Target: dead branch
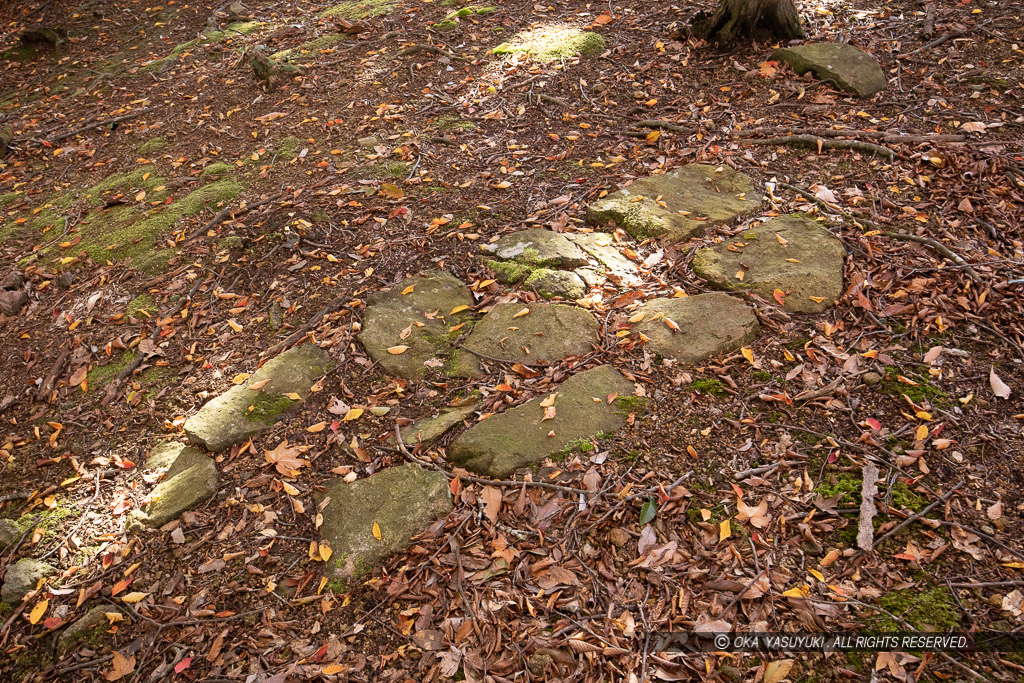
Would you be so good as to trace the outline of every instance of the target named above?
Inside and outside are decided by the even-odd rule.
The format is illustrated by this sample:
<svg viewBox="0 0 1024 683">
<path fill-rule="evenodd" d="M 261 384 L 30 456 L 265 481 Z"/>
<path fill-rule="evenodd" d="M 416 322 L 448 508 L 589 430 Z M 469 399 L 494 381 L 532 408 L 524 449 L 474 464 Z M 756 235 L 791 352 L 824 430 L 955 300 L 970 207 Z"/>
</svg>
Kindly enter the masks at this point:
<svg viewBox="0 0 1024 683">
<path fill-rule="evenodd" d="M 839 137 L 864 138 L 888 142 L 907 143 L 967 142 L 967 136 L 952 134 L 918 135 L 909 135 L 881 131 L 853 130 L 822 128 L 801 129 L 795 132 L 791 128 L 777 127 L 765 127 L 745 130 L 740 133 L 741 139 L 761 134 L 787 135 L 791 133 L 801 135 L 832 138 Z"/>
<path fill-rule="evenodd" d="M 883 542 L 894 535 L 899 531 L 915 521 L 922 518 L 926 514 L 939 505 L 944 503 L 965 483 L 965 479 L 960 479 L 948 492 L 931 503 L 921 511 L 909 517 L 872 543 L 872 548 L 878 547 Z"/>
<path fill-rule="evenodd" d="M 325 316 L 335 311 L 351 298 L 345 294 L 336 298 L 330 302 L 319 311 L 308 321 L 301 327 L 290 335 L 285 339 L 262 353 L 260 357 L 266 357 L 275 355 L 286 348 L 290 346 L 306 335 L 323 320 Z"/>
<path fill-rule="evenodd" d="M 741 139 L 741 143 L 755 145 L 785 145 L 797 147 L 807 146 L 822 149 L 850 149 L 870 153 L 884 157 L 891 161 L 895 158 L 896 154 L 892 149 L 877 144 L 853 140 L 846 140 L 828 139 L 812 135 L 790 135 L 766 139 Z"/>
<path fill-rule="evenodd" d="M 93 129 L 107 125 L 111 125 L 135 118 L 142 115 L 153 111 L 153 107 L 147 107 L 124 115 L 95 122 L 57 135 L 49 139 L 48 142 L 53 143 L 58 143 L 62 141 Z"/>
<path fill-rule="evenodd" d="M 659 129 L 689 135 L 697 134 L 697 129 L 687 128 L 671 122 L 656 119 L 640 120 L 631 124 L 635 127 L 655 129 Z"/>
</svg>

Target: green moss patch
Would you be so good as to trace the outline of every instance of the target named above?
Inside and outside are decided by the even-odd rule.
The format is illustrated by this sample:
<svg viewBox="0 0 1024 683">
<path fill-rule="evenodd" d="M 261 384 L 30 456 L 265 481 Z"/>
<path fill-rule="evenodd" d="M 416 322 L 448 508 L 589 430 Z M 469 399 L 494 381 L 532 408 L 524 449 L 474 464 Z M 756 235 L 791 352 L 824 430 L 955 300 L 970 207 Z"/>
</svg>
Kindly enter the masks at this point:
<svg viewBox="0 0 1024 683">
<path fill-rule="evenodd" d="M 137 150 L 138 153 L 143 156 L 148 156 L 159 152 L 167 146 L 166 138 L 162 137 L 156 137 L 138 145 Z"/>
<path fill-rule="evenodd" d="M 307 42 L 295 48 L 284 49 L 271 55 L 271 58 L 275 60 L 292 59 L 300 58 L 307 55 L 315 55 L 322 51 L 330 49 L 337 45 L 351 39 L 346 34 L 330 34 Z"/>
<path fill-rule="evenodd" d="M 138 318 L 141 310 L 151 315 L 155 313 L 156 303 L 152 296 L 144 294 L 132 299 L 127 306 L 125 313 L 126 316 Z"/>
<path fill-rule="evenodd" d="M 691 382 L 690 386 L 691 390 L 697 393 L 712 396 L 717 398 L 721 398 L 728 395 L 723 382 L 717 379 L 701 379 Z"/>
<path fill-rule="evenodd" d="M 118 359 L 101 366 L 94 366 L 87 374 L 87 385 L 91 391 L 104 387 L 112 380 L 123 370 L 131 365 L 135 360 L 137 356 L 137 352 L 133 350 L 126 352 Z"/>
<path fill-rule="evenodd" d="M 943 633 L 951 631 L 960 624 L 960 615 L 951 593 L 947 588 L 938 587 L 923 592 L 919 589 L 909 589 L 891 592 L 879 600 L 879 605 L 884 609 L 903 619 L 916 629 L 922 631 Z M 905 630 L 903 626 L 883 614 L 877 626 L 883 632 L 897 632 Z"/>
<path fill-rule="evenodd" d="M 336 16 L 351 21 L 368 18 L 383 16 L 391 12 L 397 4 L 394 0 L 353 0 L 337 4 L 321 12 L 317 17 L 322 19 L 331 16 Z"/>
<path fill-rule="evenodd" d="M 885 368 L 884 376 L 880 386 L 882 391 L 894 396 L 905 395 L 917 404 L 925 400 L 935 403 L 948 398 L 947 394 L 925 377 L 903 372 L 899 368 L 891 366 Z M 901 376 L 914 383 L 913 384 L 900 380 Z"/>
<path fill-rule="evenodd" d="M 575 28 L 560 26 L 548 26 L 520 33 L 491 51 L 495 54 L 501 55 L 512 54 L 527 54 L 539 61 L 551 61 L 579 56 L 584 58 L 597 56 L 605 50 L 606 42 L 601 35 L 591 32 L 585 32 Z"/>
</svg>

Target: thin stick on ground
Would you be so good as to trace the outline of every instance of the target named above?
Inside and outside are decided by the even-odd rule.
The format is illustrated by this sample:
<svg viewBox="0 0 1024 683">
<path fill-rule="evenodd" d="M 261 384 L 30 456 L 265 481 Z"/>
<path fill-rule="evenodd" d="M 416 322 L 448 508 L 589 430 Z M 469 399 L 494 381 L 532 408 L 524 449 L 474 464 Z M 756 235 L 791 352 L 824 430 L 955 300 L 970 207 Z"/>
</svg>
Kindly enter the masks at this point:
<svg viewBox="0 0 1024 683">
<path fill-rule="evenodd" d="M 895 151 L 887 147 L 872 143 L 854 140 L 830 139 L 809 135 L 791 135 L 765 139 L 748 138 L 739 140 L 744 144 L 753 145 L 784 145 L 800 147 L 806 146 L 820 149 L 848 149 L 870 153 L 885 157 L 889 160 L 893 160 L 896 156 Z"/>
<path fill-rule="evenodd" d="M 965 479 L 960 479 L 951 489 L 923 509 L 919 512 L 909 517 L 885 534 L 874 541 L 871 548 L 876 548 L 883 542 L 913 522 L 921 518 L 937 506 L 946 502 L 965 483 Z"/>
</svg>

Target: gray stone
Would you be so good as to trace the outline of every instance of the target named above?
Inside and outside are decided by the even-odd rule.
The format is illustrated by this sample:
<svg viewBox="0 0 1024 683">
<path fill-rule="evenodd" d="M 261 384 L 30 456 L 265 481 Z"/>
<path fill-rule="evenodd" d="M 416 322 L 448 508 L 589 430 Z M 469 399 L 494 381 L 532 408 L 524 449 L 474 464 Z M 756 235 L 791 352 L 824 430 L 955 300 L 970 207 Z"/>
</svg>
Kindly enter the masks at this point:
<svg viewBox="0 0 1024 683">
<path fill-rule="evenodd" d="M 361 149 L 368 150 L 372 150 L 381 143 L 375 136 L 366 136 L 368 137 L 358 138 L 357 143 Z"/>
<path fill-rule="evenodd" d="M 694 363 L 735 350 L 755 339 L 759 328 L 757 319 L 752 309 L 741 301 L 724 293 L 715 292 L 680 298 L 657 298 L 646 303 L 637 310 L 645 314 L 644 319 L 634 325 L 632 329 L 648 338 L 647 347 L 663 357 L 672 358 L 685 363 Z M 672 330 L 665 318 L 678 325 L 678 330 Z"/>
<path fill-rule="evenodd" d="M 861 377 L 862 382 L 870 386 L 874 386 L 879 384 L 882 380 L 882 376 L 876 372 L 871 371 L 864 373 Z"/>
<path fill-rule="evenodd" d="M 532 271 L 522 284 L 523 288 L 529 290 L 535 290 L 538 294 L 547 299 L 561 298 L 567 300 L 573 300 L 581 298 L 586 294 L 586 284 L 582 277 L 575 272 L 562 270 L 550 270 L 543 267 Z"/>
<path fill-rule="evenodd" d="M 625 256 L 615 245 L 614 237 L 610 233 L 596 232 L 590 233 L 578 233 L 566 235 L 569 239 L 595 259 L 603 270 L 614 279 L 628 285 L 641 282 L 637 265 Z M 586 273 L 580 272 L 582 276 L 586 277 Z"/>
<path fill-rule="evenodd" d="M 567 269 L 588 265 L 588 255 L 563 235 L 541 228 L 535 228 L 506 235 L 494 243 L 482 246 L 482 250 L 499 261 L 513 261 L 530 269 L 536 268 Z"/>
<path fill-rule="evenodd" d="M 582 355 L 591 351 L 600 326 L 592 313 L 579 307 L 559 304 L 535 303 L 506 303 L 496 305 L 476 325 L 463 346 L 467 349 L 491 358 L 528 364 L 559 361 L 566 357 Z M 518 315 L 523 311 L 529 311 L 524 315 Z"/>
<path fill-rule="evenodd" d="M 795 72 L 801 75 L 810 71 L 819 79 L 831 82 L 841 89 L 861 97 L 868 98 L 886 89 L 887 83 L 885 75 L 875 59 L 870 55 L 850 45 L 831 43 L 817 43 L 798 46 L 779 48 L 773 55 L 774 59 L 789 64 Z"/>
<path fill-rule="evenodd" d="M 28 301 L 28 296 L 27 292 L 24 288 L 24 281 L 20 274 L 14 272 L 6 274 L 0 283 L 0 313 L 9 316 L 13 316 L 17 315 Z"/>
<path fill-rule="evenodd" d="M 0 594 L 0 601 L 12 606 L 18 606 L 27 594 L 36 589 L 39 581 L 45 577 L 54 575 L 57 570 L 49 565 L 32 558 L 23 558 L 7 568 Z"/>
<path fill-rule="evenodd" d="M 689 164 L 668 173 L 643 178 L 635 181 L 629 186 L 591 204 L 587 210 L 587 223 L 593 225 L 617 225 L 638 240 L 655 236 L 675 243 L 703 234 L 708 227 L 730 222 L 756 211 L 761 203 L 751 178 L 728 167 L 699 164 Z"/>
<path fill-rule="evenodd" d="M 92 608 L 83 616 L 65 628 L 58 638 L 56 648 L 58 657 L 62 657 L 82 640 L 87 640 L 92 646 L 99 637 L 105 639 L 110 635 L 106 632 L 110 622 L 106 614 L 120 614 L 120 610 L 111 605 L 100 605 Z"/>
<path fill-rule="evenodd" d="M 318 379 L 331 369 L 332 363 L 327 353 L 313 344 L 304 344 L 287 351 L 270 360 L 245 381 L 205 404 L 184 426 L 185 433 L 191 443 L 203 446 L 211 452 L 218 452 L 260 433 L 270 427 L 297 403 L 286 394 L 297 394 L 304 400 Z M 251 390 L 250 386 L 264 380 L 269 381 L 257 391 Z"/>
<path fill-rule="evenodd" d="M 526 403 L 479 422 L 456 439 L 449 449 L 449 461 L 472 471 L 494 477 L 503 477 L 522 467 L 558 453 L 578 440 L 614 432 L 623 426 L 632 407 L 634 385 L 611 366 L 606 365 L 582 372 L 563 382 L 554 393 L 554 417 L 544 420 L 547 409 L 542 405 L 552 394 L 532 399 Z"/>
<path fill-rule="evenodd" d="M 163 480 L 154 488 L 150 495 L 150 501 L 144 510 L 133 511 L 131 518 L 131 526 L 143 525 L 153 528 L 159 527 L 179 517 L 183 512 L 192 509 L 211 498 L 216 492 L 219 476 L 212 458 L 198 449 L 191 447 L 182 447 L 170 465 Z"/>
<path fill-rule="evenodd" d="M 186 447 L 186 445 L 178 442 L 165 441 L 158 444 L 151 449 L 150 453 L 145 462 L 144 466 L 148 469 L 166 469 L 170 467 L 181 453 Z"/>
<path fill-rule="evenodd" d="M 22 532 L 18 527 L 13 520 L 7 519 L 0 519 L 0 551 L 4 550 L 16 543 L 21 538 Z"/>
<path fill-rule="evenodd" d="M 332 553 L 327 565 L 327 575 L 345 581 L 362 577 L 371 572 L 390 555 L 406 548 L 413 537 L 424 531 L 435 521 L 447 515 L 453 508 L 447 478 L 440 472 L 426 470 L 413 463 L 389 468 L 350 484 L 337 480 L 328 484 L 326 496 L 330 500 L 323 509 L 322 538 L 329 543 Z M 379 540 L 374 534 L 374 523 L 379 530 Z"/>
<path fill-rule="evenodd" d="M 820 312 L 830 307 L 842 292 L 845 251 L 842 242 L 815 222 L 799 216 L 785 215 L 773 219 L 711 248 L 699 250 L 692 261 L 694 271 L 718 289 L 752 291 L 770 301 L 777 301 L 774 290 L 780 290 L 784 298 L 784 309 L 795 312 Z M 735 277 L 742 271 L 742 279 Z"/>
<path fill-rule="evenodd" d="M 445 273 L 436 272 L 427 276 L 413 277 L 393 286 L 390 290 L 370 295 L 364 316 L 363 328 L 358 338 L 372 359 L 391 375 L 409 379 L 421 378 L 427 371 L 426 362 L 444 362 L 446 373 L 458 376 L 472 376 L 479 371 L 477 361 L 467 353 L 453 353 L 453 345 L 466 328 L 453 329 L 463 324 L 471 312 L 467 310 L 456 313 L 451 312 L 463 306 L 469 307 L 474 304 L 473 294 L 464 283 Z M 409 348 L 399 353 L 388 352 L 404 346 Z"/>
<path fill-rule="evenodd" d="M 433 442 L 454 426 L 461 424 L 475 412 L 479 406 L 479 402 L 471 402 L 465 405 L 448 407 L 441 410 L 438 415 L 421 419 L 401 429 L 403 443 L 410 447 L 419 444 L 427 445 Z"/>
</svg>

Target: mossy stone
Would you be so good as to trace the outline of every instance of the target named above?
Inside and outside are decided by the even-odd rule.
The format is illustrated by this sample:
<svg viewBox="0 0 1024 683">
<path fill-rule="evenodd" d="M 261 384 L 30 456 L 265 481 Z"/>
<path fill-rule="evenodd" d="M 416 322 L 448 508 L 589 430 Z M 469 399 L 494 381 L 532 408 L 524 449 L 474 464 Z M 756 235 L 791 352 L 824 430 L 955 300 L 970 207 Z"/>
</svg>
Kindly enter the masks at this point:
<svg viewBox="0 0 1024 683">
<path fill-rule="evenodd" d="M 551 393 L 479 422 L 455 440 L 449 449 L 449 461 L 477 473 L 495 477 L 503 477 L 522 467 L 556 454 L 580 439 L 588 439 L 602 433 L 612 434 L 626 424 L 627 412 L 614 403 L 614 397 L 633 396 L 634 384 L 611 366 L 605 365 L 576 374 L 557 387 L 554 403 L 554 417 L 544 420 L 547 409 L 540 404 L 551 397 Z"/>
<path fill-rule="evenodd" d="M 638 179 L 629 186 L 600 199 L 588 206 L 586 220 L 591 226 L 617 225 L 636 239 L 661 238 L 673 242 L 683 241 L 703 234 L 707 228 L 730 222 L 759 210 L 760 201 L 751 178 L 728 167 L 703 164 L 689 164 L 671 172 Z"/>
<path fill-rule="evenodd" d="M 781 290 L 787 312 L 818 313 L 833 305 L 842 293 L 845 249 L 841 241 L 813 221 L 796 215 L 784 215 L 752 228 L 739 239 L 733 238 L 707 249 L 698 250 L 692 262 L 693 271 L 717 289 L 753 291 L 769 301 L 777 301 L 774 290 Z M 737 273 L 743 273 L 742 279 L 737 279 Z"/>
<path fill-rule="evenodd" d="M 107 614 L 120 614 L 120 610 L 112 605 L 101 605 L 92 608 L 83 616 L 65 628 L 58 637 L 56 645 L 56 650 L 58 658 L 62 657 L 70 650 L 82 641 L 87 641 L 92 649 L 109 636 L 107 629 L 110 623 Z"/>
<path fill-rule="evenodd" d="M 752 309 L 741 301 L 724 293 L 715 292 L 680 298 L 659 298 L 648 301 L 636 313 L 644 312 L 644 318 L 633 326 L 632 330 L 647 337 L 646 347 L 664 357 L 672 358 L 684 363 L 694 363 L 735 350 L 753 341 L 759 330 L 758 320 Z M 678 326 L 677 330 L 669 326 L 668 319 Z"/>
<path fill-rule="evenodd" d="M 479 403 L 472 402 L 466 405 L 447 407 L 441 410 L 438 415 L 424 418 L 402 428 L 401 432 L 403 443 L 409 446 L 420 444 L 427 445 L 434 442 L 450 429 L 462 423 L 471 416 L 479 408 Z"/>
<path fill-rule="evenodd" d="M 594 32 L 585 32 L 580 29 L 560 26 L 548 26 L 516 34 L 510 41 L 503 43 L 492 50 L 494 54 L 502 55 L 511 54 L 527 54 L 539 61 L 551 61 L 576 57 L 588 58 L 600 55 L 606 49 L 606 41 L 604 37 Z"/>
<path fill-rule="evenodd" d="M 35 589 L 41 579 L 54 575 L 57 571 L 54 567 L 33 558 L 22 558 L 8 568 L 5 574 L 3 585 L 0 589 L 0 601 L 14 606 L 19 605 L 27 594 Z"/>
<path fill-rule="evenodd" d="M 537 267 L 570 269 L 588 265 L 587 254 L 561 234 L 541 228 L 535 228 L 506 235 L 496 242 L 483 246 L 481 250 L 498 261 L 514 261 L 519 264 L 533 268 Z"/>
<path fill-rule="evenodd" d="M 297 394 L 302 400 L 306 397 L 314 383 L 334 365 L 326 352 L 312 344 L 304 344 L 287 351 L 270 360 L 241 384 L 233 386 L 226 392 L 207 403 L 185 423 L 184 430 L 190 442 L 204 447 L 212 452 L 218 452 L 262 432 L 271 426 L 297 402 L 286 394 Z M 248 388 L 253 384 L 268 380 L 257 392 Z"/>
<path fill-rule="evenodd" d="M 886 89 L 887 83 L 885 75 L 877 62 L 871 55 L 848 44 L 828 43 L 814 43 L 797 46 L 780 48 L 775 51 L 772 59 L 789 64 L 797 74 L 801 75 L 810 71 L 819 79 L 831 82 L 841 89 L 867 99 Z"/>
<path fill-rule="evenodd" d="M 455 340 L 466 330 L 453 328 L 467 320 L 470 311 L 451 312 L 462 307 L 471 307 L 474 303 L 472 292 L 464 283 L 445 273 L 435 272 L 427 275 L 409 278 L 393 286 L 389 290 L 372 294 L 369 298 L 359 339 L 371 358 L 390 374 L 407 379 L 420 378 L 427 372 L 427 361 L 444 361 L 450 358 Z M 476 364 L 471 362 L 472 367 L 461 365 L 452 369 L 461 375 L 477 373 Z M 398 354 L 399 347 L 408 347 Z"/>
<path fill-rule="evenodd" d="M 328 577 L 346 581 L 359 578 L 369 573 L 389 556 L 407 547 L 413 536 L 423 532 L 433 522 L 447 515 L 453 508 L 447 478 L 440 472 L 426 470 L 413 463 L 389 468 L 350 484 L 340 480 L 329 483 L 325 498 L 330 500 L 323 509 L 322 539 L 329 543 L 332 553 L 327 572 Z M 375 536 L 375 524 L 380 537 Z"/>
<path fill-rule="evenodd" d="M 22 531 L 14 521 L 9 519 L 0 519 L 0 551 L 4 550 L 16 543 L 21 537 Z"/>
<path fill-rule="evenodd" d="M 593 314 L 586 310 L 575 306 L 543 303 L 506 303 L 496 305 L 475 326 L 463 346 L 470 351 L 509 362 L 536 363 L 559 361 L 566 357 L 582 355 L 592 351 L 600 325 Z"/>
<path fill-rule="evenodd" d="M 544 298 L 549 299 L 559 298 L 569 300 L 581 299 L 586 293 L 586 284 L 582 277 L 575 272 L 562 270 L 554 270 L 543 268 L 537 268 L 523 282 L 524 289 L 533 289 Z"/>
</svg>

